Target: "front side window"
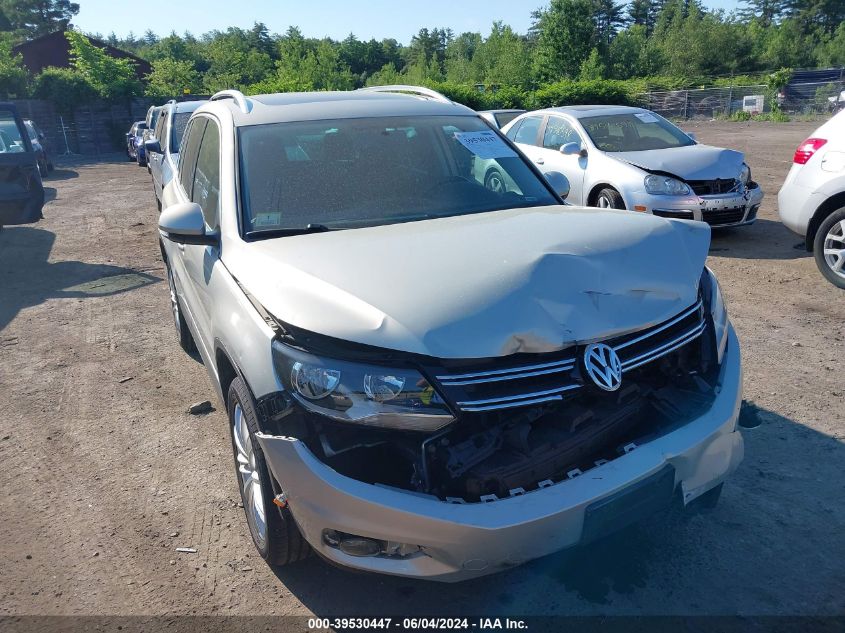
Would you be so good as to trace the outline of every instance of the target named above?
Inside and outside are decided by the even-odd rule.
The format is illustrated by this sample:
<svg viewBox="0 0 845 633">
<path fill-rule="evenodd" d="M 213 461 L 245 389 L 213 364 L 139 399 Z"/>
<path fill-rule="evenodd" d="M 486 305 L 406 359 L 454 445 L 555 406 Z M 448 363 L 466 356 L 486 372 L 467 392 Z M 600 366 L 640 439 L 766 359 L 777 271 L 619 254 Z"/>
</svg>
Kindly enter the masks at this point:
<svg viewBox="0 0 845 633">
<path fill-rule="evenodd" d="M 692 145 L 694 141 L 670 122 L 651 112 L 645 111 L 621 114 L 587 117 L 579 120 L 598 149 L 607 152 L 640 151 L 658 149 L 666 149 Z"/>
<path fill-rule="evenodd" d="M 29 137 L 31 141 L 36 141 L 38 138 L 38 134 L 34 126 L 30 123 L 25 122 L 24 124 L 26 128 Z"/>
<path fill-rule="evenodd" d="M 580 143 L 581 139 L 570 123 L 564 119 L 556 116 L 550 116 L 547 123 L 543 138 L 543 146 L 545 149 L 558 150 L 565 144 L 575 142 Z"/>
<path fill-rule="evenodd" d="M 528 117 L 523 120 L 515 136 L 514 142 L 524 144 L 533 145 L 537 145 L 537 137 L 542 119 L 541 117 Z"/>
<path fill-rule="evenodd" d="M 0 153 L 18 153 L 26 151 L 26 147 L 16 120 L 12 112 L 8 110 L 0 110 Z"/>
<path fill-rule="evenodd" d="M 212 229 L 217 227 L 218 221 L 220 178 L 220 143 L 218 127 L 214 121 L 208 120 L 199 150 L 194 174 L 191 197 L 192 201 L 200 205 L 207 225 Z"/>
<path fill-rule="evenodd" d="M 155 138 L 161 142 L 165 139 L 166 122 L 168 118 L 165 113 L 164 115 L 160 116 L 154 130 L 154 134 Z"/>
<path fill-rule="evenodd" d="M 354 119 L 270 124 L 242 127 L 239 131 L 240 185 L 245 233 L 303 228 L 315 223 L 335 230 L 522 207 L 558 204 L 552 193 L 513 149 L 477 116 L 427 116 Z M 490 173 L 497 172 L 496 183 L 507 182 L 507 186 L 490 186 Z"/>
</svg>

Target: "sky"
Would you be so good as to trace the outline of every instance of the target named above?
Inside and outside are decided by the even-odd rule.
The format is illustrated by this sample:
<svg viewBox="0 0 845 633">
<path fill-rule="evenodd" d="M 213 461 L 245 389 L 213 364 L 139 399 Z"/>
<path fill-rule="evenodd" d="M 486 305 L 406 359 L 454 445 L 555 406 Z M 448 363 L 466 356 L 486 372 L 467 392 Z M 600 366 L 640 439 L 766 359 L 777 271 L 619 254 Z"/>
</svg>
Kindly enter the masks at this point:
<svg viewBox="0 0 845 633">
<path fill-rule="evenodd" d="M 405 45 L 420 28 L 448 27 L 457 33 L 469 31 L 489 32 L 493 20 L 501 20 L 521 33 L 526 32 L 531 22 L 530 15 L 533 10 L 547 4 L 547 0 L 383 0 L 344 1 L 340 0 L 145 0 L 141 3 L 127 0 L 78 0 L 80 12 L 72 21 L 77 28 L 89 33 L 100 33 L 106 36 L 113 31 L 121 38 L 131 31 L 138 37 L 150 28 L 159 35 L 167 35 L 173 30 L 180 34 L 187 30 L 196 35 L 216 29 L 224 30 L 231 25 L 249 29 L 256 21 L 264 22 L 272 33 L 282 33 L 290 26 L 298 26 L 306 37 L 329 37 L 343 40 L 351 31 L 361 40 L 394 38 Z M 738 0 L 705 0 L 704 4 L 711 8 L 731 10 L 737 8 Z"/>
</svg>

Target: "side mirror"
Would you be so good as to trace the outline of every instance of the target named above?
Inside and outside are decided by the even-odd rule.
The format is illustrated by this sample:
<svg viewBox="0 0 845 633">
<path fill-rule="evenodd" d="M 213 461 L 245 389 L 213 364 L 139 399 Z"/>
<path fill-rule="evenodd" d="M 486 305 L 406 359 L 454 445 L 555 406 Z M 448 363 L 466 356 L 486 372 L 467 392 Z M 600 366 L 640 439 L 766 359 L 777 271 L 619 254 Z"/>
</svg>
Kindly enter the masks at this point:
<svg viewBox="0 0 845 633">
<path fill-rule="evenodd" d="M 694 141 L 697 142 L 697 137 L 695 133 L 687 132 L 686 135 Z"/>
<path fill-rule="evenodd" d="M 581 147 L 580 143 L 575 142 L 571 142 L 565 144 L 560 147 L 560 152 L 565 155 L 575 155 L 581 153 Z"/>
<path fill-rule="evenodd" d="M 196 203 L 190 202 L 176 204 L 166 208 L 161 212 L 158 224 L 159 230 L 164 237 L 171 241 L 182 244 L 214 245 L 218 243 L 219 236 L 215 233 L 206 233 L 205 223 L 201 207 Z"/>
<path fill-rule="evenodd" d="M 158 140 L 152 137 L 151 137 L 144 141 L 144 145 L 147 152 L 152 153 L 161 153 L 161 148 L 160 144 Z"/>
<path fill-rule="evenodd" d="M 561 198 L 565 200 L 569 194 L 570 190 L 570 184 L 566 176 L 559 172 L 551 171 L 544 174 L 547 181 L 552 188 Z"/>
</svg>

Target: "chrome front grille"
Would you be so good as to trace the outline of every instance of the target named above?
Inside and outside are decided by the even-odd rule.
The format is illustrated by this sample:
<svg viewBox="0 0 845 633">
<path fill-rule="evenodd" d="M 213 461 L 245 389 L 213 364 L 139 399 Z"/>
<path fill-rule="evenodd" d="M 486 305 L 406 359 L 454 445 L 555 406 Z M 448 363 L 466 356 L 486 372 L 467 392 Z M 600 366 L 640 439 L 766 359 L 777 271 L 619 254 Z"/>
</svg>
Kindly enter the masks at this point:
<svg viewBox="0 0 845 633">
<path fill-rule="evenodd" d="M 579 360 L 584 352 L 580 346 L 559 353 L 546 355 L 522 362 L 492 360 L 483 365 L 453 367 L 448 369 L 438 368 L 435 372 L 435 377 L 444 395 L 462 411 L 470 413 L 479 413 L 510 409 L 558 401 L 585 385 Z M 650 328 L 604 341 L 614 349 L 621 359 L 623 372 L 631 371 L 681 348 L 700 337 L 706 326 L 701 300 L 669 320 Z"/>
</svg>

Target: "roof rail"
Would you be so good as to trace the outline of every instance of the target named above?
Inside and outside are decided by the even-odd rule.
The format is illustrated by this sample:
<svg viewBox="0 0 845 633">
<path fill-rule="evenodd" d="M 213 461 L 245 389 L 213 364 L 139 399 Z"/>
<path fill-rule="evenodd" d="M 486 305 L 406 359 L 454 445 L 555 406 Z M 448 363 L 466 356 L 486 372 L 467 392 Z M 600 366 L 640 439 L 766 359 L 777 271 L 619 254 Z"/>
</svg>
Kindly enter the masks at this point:
<svg viewBox="0 0 845 633">
<path fill-rule="evenodd" d="M 409 85 L 386 85 L 384 86 L 377 86 L 362 88 L 358 91 L 377 92 L 402 93 L 406 93 L 428 98 L 447 103 L 455 103 L 444 95 L 429 88 Z"/>
<path fill-rule="evenodd" d="M 210 101 L 213 101 L 227 99 L 233 99 L 243 113 L 248 114 L 251 110 L 251 104 L 250 102 L 241 91 L 232 89 L 220 91 L 211 96 Z"/>
</svg>

